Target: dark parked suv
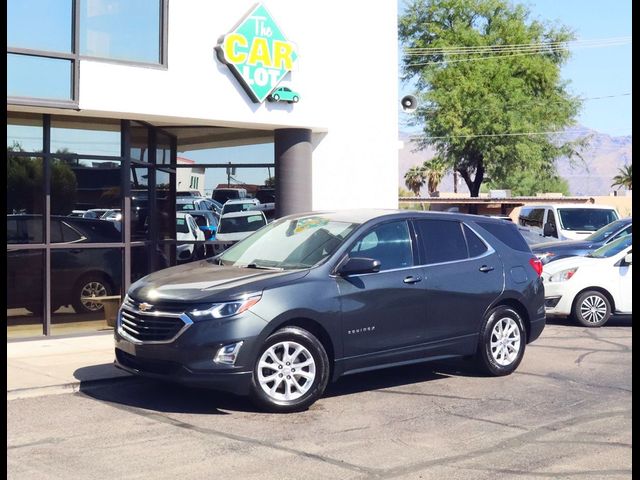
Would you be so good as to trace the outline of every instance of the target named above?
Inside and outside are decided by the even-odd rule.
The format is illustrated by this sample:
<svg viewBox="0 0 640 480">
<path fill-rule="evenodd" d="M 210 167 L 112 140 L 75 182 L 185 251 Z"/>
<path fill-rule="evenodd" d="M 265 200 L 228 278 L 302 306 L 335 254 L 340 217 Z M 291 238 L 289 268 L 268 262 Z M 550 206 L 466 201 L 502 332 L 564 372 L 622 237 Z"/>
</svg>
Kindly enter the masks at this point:
<svg viewBox="0 0 640 480">
<path fill-rule="evenodd" d="M 305 409 L 322 395 L 328 382 L 343 375 L 386 367 L 460 356 L 475 357 L 478 366 L 490 375 L 505 375 L 515 371 L 523 356 L 526 344 L 538 338 L 545 325 L 544 292 L 540 275 L 542 268 L 513 223 L 471 215 L 401 211 L 351 211 L 292 215 L 273 222 L 214 258 L 153 273 L 132 285 L 119 313 L 115 338 L 116 365 L 132 373 L 247 394 L 268 410 L 285 412 Z"/>
</svg>

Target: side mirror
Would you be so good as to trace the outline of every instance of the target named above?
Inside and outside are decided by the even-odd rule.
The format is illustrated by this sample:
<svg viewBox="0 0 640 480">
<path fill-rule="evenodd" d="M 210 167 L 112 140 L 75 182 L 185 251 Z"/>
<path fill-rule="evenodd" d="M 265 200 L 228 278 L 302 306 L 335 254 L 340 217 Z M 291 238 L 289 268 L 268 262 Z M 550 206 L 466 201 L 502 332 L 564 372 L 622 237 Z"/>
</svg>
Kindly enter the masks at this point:
<svg viewBox="0 0 640 480">
<path fill-rule="evenodd" d="M 353 257 L 348 260 L 342 266 L 337 273 L 342 276 L 346 276 L 358 274 L 371 273 L 379 272 L 381 264 L 379 260 L 368 258 L 363 258 Z"/>
<path fill-rule="evenodd" d="M 546 238 L 546 236 L 550 236 L 557 237 L 556 227 L 554 223 L 550 222 L 548 222 L 544 224 L 543 230 L 543 234 Z"/>
<path fill-rule="evenodd" d="M 625 265 L 626 264 L 631 265 L 632 263 L 632 253 L 628 253 L 624 258 Z"/>
</svg>

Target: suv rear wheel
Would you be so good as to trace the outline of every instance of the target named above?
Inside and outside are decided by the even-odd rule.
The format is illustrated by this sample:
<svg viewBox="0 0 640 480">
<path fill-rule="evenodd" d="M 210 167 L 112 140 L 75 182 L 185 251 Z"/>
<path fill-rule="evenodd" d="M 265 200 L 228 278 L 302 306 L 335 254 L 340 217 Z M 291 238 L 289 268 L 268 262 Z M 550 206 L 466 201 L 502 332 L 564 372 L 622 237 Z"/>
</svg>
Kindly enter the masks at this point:
<svg viewBox="0 0 640 480">
<path fill-rule="evenodd" d="M 305 410 L 323 394 L 329 379 L 329 362 L 325 349 L 314 335 L 300 327 L 287 327 L 277 331 L 268 338 L 258 353 L 252 376 L 252 398 L 260 407 L 269 411 L 283 413 Z"/>
<path fill-rule="evenodd" d="M 512 308 L 505 306 L 498 306 L 489 312 L 486 317 L 480 333 L 480 338 L 476 358 L 483 372 L 493 376 L 501 376 L 510 374 L 517 368 L 523 357 L 526 343 L 526 331 L 521 316 Z"/>
</svg>

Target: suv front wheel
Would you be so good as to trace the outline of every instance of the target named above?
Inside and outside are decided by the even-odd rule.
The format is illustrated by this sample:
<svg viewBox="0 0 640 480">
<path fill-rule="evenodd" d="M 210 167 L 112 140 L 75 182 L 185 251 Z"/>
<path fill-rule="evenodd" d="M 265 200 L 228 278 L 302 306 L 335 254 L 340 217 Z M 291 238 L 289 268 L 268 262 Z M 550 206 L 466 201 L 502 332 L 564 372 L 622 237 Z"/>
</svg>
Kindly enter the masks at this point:
<svg viewBox="0 0 640 480">
<path fill-rule="evenodd" d="M 253 371 L 251 397 L 260 407 L 273 412 L 284 413 L 305 410 L 323 394 L 329 379 L 329 361 L 325 349 L 315 336 L 300 327 L 286 327 L 270 335 L 259 351 Z"/>
<path fill-rule="evenodd" d="M 482 371 L 487 374 L 494 376 L 501 376 L 510 374 L 517 368 L 523 357 L 526 343 L 526 331 L 521 316 L 512 308 L 505 306 L 498 306 L 490 311 L 485 318 L 480 334 L 478 349 L 476 355 L 476 359 Z"/>
</svg>

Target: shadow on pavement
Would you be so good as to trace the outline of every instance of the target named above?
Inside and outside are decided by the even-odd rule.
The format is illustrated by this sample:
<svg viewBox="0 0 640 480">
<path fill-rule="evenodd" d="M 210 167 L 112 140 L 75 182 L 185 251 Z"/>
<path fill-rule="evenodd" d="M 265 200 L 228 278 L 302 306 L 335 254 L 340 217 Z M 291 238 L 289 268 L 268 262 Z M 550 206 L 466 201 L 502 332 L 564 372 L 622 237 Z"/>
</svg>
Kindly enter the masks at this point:
<svg viewBox="0 0 640 480">
<path fill-rule="evenodd" d="M 596 327 L 599 328 L 605 329 L 608 327 L 632 327 L 632 315 L 613 315 L 607 322 L 603 327 Z M 568 317 L 547 317 L 547 324 L 554 325 L 560 325 L 564 326 L 582 328 L 586 328 L 574 320 Z"/>
<path fill-rule="evenodd" d="M 249 399 L 230 394 L 138 377 L 125 377 L 94 381 L 88 381 L 83 379 L 96 378 L 95 369 L 107 367 L 105 364 L 78 369 L 74 374 L 81 381 L 79 391 L 86 396 L 101 401 L 123 406 L 167 413 L 210 414 L 227 414 L 234 411 L 260 413 Z M 463 361 L 454 360 L 445 362 L 434 362 L 391 368 L 346 376 L 329 385 L 323 397 L 334 397 L 443 379 L 453 375 L 476 376 Z"/>
</svg>

